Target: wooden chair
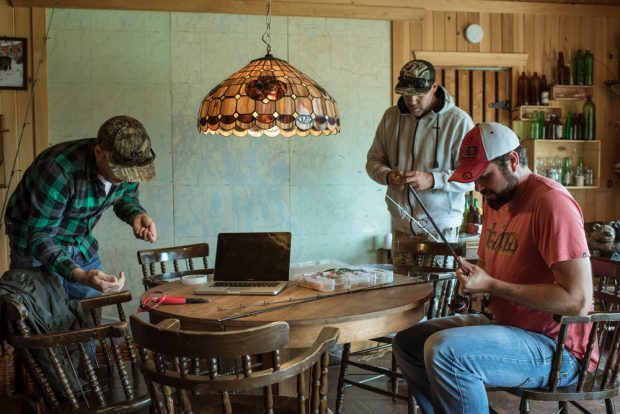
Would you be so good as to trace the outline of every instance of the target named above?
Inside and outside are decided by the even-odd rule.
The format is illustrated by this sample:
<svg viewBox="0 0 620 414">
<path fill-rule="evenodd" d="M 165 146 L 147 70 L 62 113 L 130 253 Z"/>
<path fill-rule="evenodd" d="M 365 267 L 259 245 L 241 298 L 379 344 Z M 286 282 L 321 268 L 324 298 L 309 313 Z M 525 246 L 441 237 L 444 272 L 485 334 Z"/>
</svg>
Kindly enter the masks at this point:
<svg viewBox="0 0 620 414">
<path fill-rule="evenodd" d="M 146 379 L 153 399 L 153 409 L 158 413 L 191 412 L 253 413 L 266 412 L 327 413 L 327 370 L 328 360 L 327 349 L 337 341 L 338 328 L 324 327 L 312 346 L 288 361 L 281 361 L 280 350 L 288 344 L 289 328 L 287 322 L 277 322 L 244 330 L 211 332 L 179 330 L 180 322 L 175 319 L 167 319 L 156 325 L 149 324 L 136 316 L 131 316 L 131 327 L 141 351 L 141 363 L 140 368 Z M 290 378 L 297 378 L 297 398 L 274 395 L 272 386 Z M 238 373 L 220 376 L 218 364 L 219 359 L 233 359 L 239 366 Z M 254 372 L 251 361 L 255 356 L 262 356 L 263 361 L 271 361 L 272 368 L 265 368 Z M 308 385 L 306 375 L 309 371 L 312 375 Z M 256 390 L 262 390 L 262 395 L 257 395 Z"/>
<path fill-rule="evenodd" d="M 400 262 L 405 263 L 394 268 L 395 273 L 424 278 L 434 285 L 434 293 L 426 308 L 426 318 L 430 319 L 453 314 L 451 303 L 458 286 L 454 272 L 456 265 L 449 248 L 442 243 L 405 241 L 400 241 L 394 250 L 394 254 L 400 256 Z M 335 412 L 341 414 L 344 397 L 344 391 L 347 386 L 355 386 L 371 392 L 408 401 L 408 413 L 415 412 L 415 402 L 412 395 L 408 391 L 405 395 L 398 393 L 398 382 L 403 379 L 402 373 L 398 372 L 395 357 L 391 355 L 391 367 L 386 367 L 358 361 L 350 358 L 371 354 L 383 350 L 390 350 L 393 338 L 393 335 L 372 339 L 378 345 L 351 353 L 351 344 L 344 344 L 342 355 Z M 365 378 L 358 380 L 354 379 L 351 374 L 347 375 L 348 366 L 353 366 L 367 372 L 362 374 Z M 372 384 L 369 382 L 388 376 L 390 386 L 389 390 Z M 457 255 L 464 256 L 467 246 L 463 243 L 450 243 Z"/>
<path fill-rule="evenodd" d="M 32 334 L 28 319 L 28 310 L 16 300 L 8 299 L 3 303 L 2 314 L 7 341 L 15 348 L 19 359 L 26 369 L 38 394 L 39 404 L 43 404 L 47 412 L 60 413 L 72 412 L 83 413 L 129 413 L 144 410 L 150 405 L 150 398 L 137 364 L 137 353 L 121 303 L 131 301 L 131 294 L 128 290 L 93 298 L 85 299 L 80 302 L 83 311 L 90 312 L 95 327 L 58 333 L 42 334 Z M 100 307 L 116 305 L 119 322 L 103 324 L 97 313 Z"/>
<path fill-rule="evenodd" d="M 160 284 L 175 280 L 188 275 L 199 274 L 212 273 L 212 269 L 208 267 L 209 247 L 207 243 L 196 244 L 162 248 L 141 250 L 137 252 L 138 261 L 142 268 L 143 276 L 143 283 L 146 290 Z M 196 268 L 197 261 L 202 261 L 202 267 Z M 168 266 L 172 261 L 173 270 L 169 271 Z"/>
<path fill-rule="evenodd" d="M 587 316 L 560 316 L 556 317 L 562 323 L 550 376 L 549 386 L 542 389 L 512 389 L 508 391 L 521 396 L 520 413 L 530 413 L 530 400 L 558 401 L 558 413 L 568 413 L 569 403 L 584 413 L 590 413 L 583 403 L 585 401 L 604 401 L 606 414 L 616 413 L 613 398 L 619 395 L 618 370 L 620 366 L 619 352 L 620 348 L 620 262 L 592 257 L 591 259 L 594 281 L 594 300 L 595 310 Z M 579 370 L 578 384 L 567 387 L 558 387 L 558 377 L 562 362 L 561 354 L 570 325 L 592 323 L 593 325 L 587 348 L 588 355 L 584 357 Z M 600 359 L 595 371 L 588 372 L 589 353 L 597 346 L 600 353 Z"/>
</svg>

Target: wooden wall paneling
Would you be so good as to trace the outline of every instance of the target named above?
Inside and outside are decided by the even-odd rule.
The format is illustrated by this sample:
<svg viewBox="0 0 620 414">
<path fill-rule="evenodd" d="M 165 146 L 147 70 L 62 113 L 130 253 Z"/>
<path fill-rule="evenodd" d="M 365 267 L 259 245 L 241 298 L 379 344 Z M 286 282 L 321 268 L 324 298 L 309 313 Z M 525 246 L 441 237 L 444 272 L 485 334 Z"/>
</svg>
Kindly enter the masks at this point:
<svg viewBox="0 0 620 414">
<path fill-rule="evenodd" d="M 469 113 L 471 113 L 470 100 L 469 98 L 470 96 L 469 92 L 470 88 L 470 79 L 469 75 L 470 71 L 460 70 L 456 74 L 458 83 L 456 93 L 458 93 L 457 104 L 460 108 Z"/>
<path fill-rule="evenodd" d="M 544 16 L 544 29 L 542 50 L 538 53 L 543 53 L 543 66 L 542 70 L 545 75 L 546 73 L 548 85 L 555 84 L 555 76 L 557 65 L 557 45 L 559 21 L 559 16 Z"/>
<path fill-rule="evenodd" d="M 457 51 L 457 12 L 444 12 L 445 50 L 448 51 Z"/>
<path fill-rule="evenodd" d="M 423 24 L 420 22 L 409 22 L 410 45 L 412 48 L 408 53 L 411 57 L 411 50 L 423 50 Z"/>
<path fill-rule="evenodd" d="M 434 32 L 433 23 L 433 11 L 427 11 L 426 16 L 422 22 L 422 44 L 424 50 L 434 50 L 434 40 L 433 36 Z"/>
<path fill-rule="evenodd" d="M 33 99 L 33 106 L 32 111 L 34 139 L 34 154 L 38 154 L 50 146 L 48 122 L 48 78 L 46 53 L 41 54 L 44 47 L 44 37 L 46 34 L 47 23 L 45 9 L 37 8 L 32 8 L 32 33 L 31 37 L 33 70 L 31 74 L 33 81 L 36 81 L 35 92 Z M 33 79 L 38 73 L 38 80 Z M 38 68 L 40 60 L 42 64 Z"/>
<path fill-rule="evenodd" d="M 491 29 L 489 34 L 490 38 L 491 48 L 491 52 L 495 53 L 499 53 L 503 52 L 502 45 L 503 31 L 502 22 L 502 15 L 497 13 L 493 13 L 490 17 L 491 23 Z"/>
<path fill-rule="evenodd" d="M 397 81 L 401 67 L 409 60 L 408 58 L 411 54 L 412 49 L 411 47 L 410 26 L 409 22 L 399 21 L 392 21 L 392 81 L 391 85 L 395 85 Z M 395 94 L 392 88 L 392 100 L 395 104 L 399 95 Z"/>
<path fill-rule="evenodd" d="M 457 15 L 457 32 L 456 30 L 457 36 L 457 51 L 462 52 L 467 52 L 469 43 L 466 40 L 464 34 L 466 28 L 468 24 L 468 12 L 458 12 Z"/>
<path fill-rule="evenodd" d="M 491 33 L 492 35 L 491 28 L 491 15 L 488 13 L 479 13 L 479 23 L 483 30 L 484 35 L 479 47 L 479 52 L 491 52 Z"/>
<path fill-rule="evenodd" d="M 514 14 L 513 17 L 513 34 L 514 32 L 513 41 L 513 51 L 518 53 L 522 53 L 524 49 L 524 41 L 523 39 L 525 30 L 524 19 L 524 14 Z M 530 30 L 530 28 L 527 29 Z"/>
<path fill-rule="evenodd" d="M 498 97 L 495 90 L 495 82 L 496 74 L 487 71 L 484 75 L 484 109 L 483 122 L 499 121 L 498 113 L 499 112 L 489 106 L 489 103 L 497 101 Z"/>
<path fill-rule="evenodd" d="M 501 48 L 501 52 L 506 53 L 510 53 L 514 52 L 513 48 L 514 36 L 515 36 L 514 29 L 514 23 L 512 14 L 501 14 L 502 31 Z"/>
<path fill-rule="evenodd" d="M 444 12 L 432 12 L 433 24 L 432 23 L 433 30 L 433 50 L 446 50 L 446 35 L 445 31 L 444 24 L 445 19 Z"/>
<path fill-rule="evenodd" d="M 456 92 L 455 87 L 456 89 L 456 84 L 455 71 L 453 70 L 442 70 L 443 77 L 442 84 L 449 92 L 453 97 L 455 96 Z"/>
<path fill-rule="evenodd" d="M 34 157 L 34 140 L 32 112 L 29 107 L 32 84 L 31 79 L 32 79 L 33 67 L 36 67 L 37 62 L 33 62 L 32 56 L 33 46 L 31 31 L 31 9 L 27 8 L 15 8 L 15 35 L 21 37 L 26 37 L 28 40 L 28 78 L 28 89 L 24 90 L 16 91 L 17 118 L 16 128 L 18 135 L 18 140 L 21 135 L 21 142 L 18 151 L 18 171 L 13 178 L 12 188 L 9 188 L 9 195 L 21 178 L 23 173 L 33 161 Z M 23 128 L 25 122 L 27 125 Z"/>
<path fill-rule="evenodd" d="M 606 47 L 598 60 L 595 54 L 595 82 L 598 84 L 605 80 L 620 79 L 620 70 L 618 70 L 618 63 L 620 60 L 620 18 L 614 18 L 610 19 L 605 19 L 606 30 L 604 30 Z M 607 99 L 608 104 L 601 108 L 597 107 L 597 110 L 605 109 L 603 121 L 607 134 L 605 142 L 601 144 L 606 151 L 611 157 L 610 164 L 620 163 L 620 97 L 609 90 L 605 90 L 604 95 Z M 616 220 L 620 219 L 620 179 L 613 174 L 612 178 L 614 186 L 609 192 L 611 193 L 607 199 L 608 204 L 606 219 L 612 219 Z M 597 123 L 597 127 L 600 125 L 601 119 Z"/>
<path fill-rule="evenodd" d="M 471 72 L 472 73 L 473 99 L 474 105 L 473 105 L 471 114 L 474 121 L 476 123 L 482 122 L 483 118 L 484 111 L 483 88 L 483 71 L 476 70 Z"/>
<path fill-rule="evenodd" d="M 510 96 L 514 95 L 514 93 L 508 91 L 508 87 L 511 80 L 508 76 L 512 76 L 510 71 L 502 71 L 498 73 L 498 83 L 499 101 L 511 99 Z M 499 122 L 506 125 L 511 125 L 511 115 L 510 111 L 506 110 L 498 110 L 499 118 Z"/>
</svg>

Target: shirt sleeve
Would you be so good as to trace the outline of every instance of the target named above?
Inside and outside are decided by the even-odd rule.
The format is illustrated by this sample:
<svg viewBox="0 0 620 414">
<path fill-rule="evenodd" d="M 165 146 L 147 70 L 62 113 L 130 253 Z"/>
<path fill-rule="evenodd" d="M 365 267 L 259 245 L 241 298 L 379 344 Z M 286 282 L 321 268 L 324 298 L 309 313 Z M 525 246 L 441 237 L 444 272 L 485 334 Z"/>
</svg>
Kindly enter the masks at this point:
<svg viewBox="0 0 620 414">
<path fill-rule="evenodd" d="M 387 185 L 387 176 L 392 169 L 389 162 L 389 152 L 385 128 L 387 110 L 377 128 L 373 142 L 367 154 L 366 170 L 370 178 L 377 182 L 377 183 Z"/>
<path fill-rule="evenodd" d="M 549 267 L 556 263 L 573 259 L 589 257 L 589 251 L 585 234 L 583 217 L 580 207 L 570 195 L 560 191 L 550 191 L 542 197 L 535 207 L 537 211 L 533 213 L 532 230 L 542 256 Z"/>
<path fill-rule="evenodd" d="M 142 213 L 147 213 L 140 203 L 139 198 L 139 183 L 123 183 L 121 185 L 122 195 L 115 199 L 113 208 L 117 217 L 132 226 L 135 215 Z"/>
<path fill-rule="evenodd" d="M 66 254 L 64 249 L 53 240 L 61 223 L 65 208 L 73 192 L 72 182 L 68 178 L 67 172 L 56 163 L 50 163 L 38 168 L 37 175 L 31 182 L 30 209 L 26 222 L 32 230 L 28 237 L 28 248 L 31 254 L 38 260 L 50 271 L 56 273 L 65 278 L 70 279 L 72 271 L 79 266 Z M 41 168 L 45 168 L 44 173 Z"/>
</svg>

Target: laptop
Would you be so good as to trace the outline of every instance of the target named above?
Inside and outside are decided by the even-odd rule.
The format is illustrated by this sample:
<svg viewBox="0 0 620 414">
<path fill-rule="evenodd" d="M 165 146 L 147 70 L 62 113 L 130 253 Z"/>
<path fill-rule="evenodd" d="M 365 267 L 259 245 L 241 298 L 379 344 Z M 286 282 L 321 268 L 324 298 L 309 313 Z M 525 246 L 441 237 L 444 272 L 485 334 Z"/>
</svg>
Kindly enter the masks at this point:
<svg viewBox="0 0 620 414">
<path fill-rule="evenodd" d="M 288 286 L 290 262 L 291 232 L 263 232 L 261 233 L 220 233 L 218 237 L 213 280 L 196 289 L 195 294 L 222 295 L 276 295 Z"/>
</svg>

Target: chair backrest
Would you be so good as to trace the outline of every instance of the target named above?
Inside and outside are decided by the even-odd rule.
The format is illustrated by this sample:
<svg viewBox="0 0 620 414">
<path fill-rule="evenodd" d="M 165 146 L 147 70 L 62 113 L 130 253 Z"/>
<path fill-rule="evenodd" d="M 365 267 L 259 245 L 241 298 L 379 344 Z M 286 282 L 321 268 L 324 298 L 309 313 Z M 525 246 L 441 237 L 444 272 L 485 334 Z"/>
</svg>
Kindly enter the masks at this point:
<svg viewBox="0 0 620 414">
<path fill-rule="evenodd" d="M 81 311 L 89 312 L 93 322 L 84 324 L 88 326 L 66 332 L 34 334 L 29 321 L 29 313 L 25 306 L 16 300 L 10 298 L 2 303 L 2 317 L 7 341 L 16 349 L 19 360 L 24 366 L 49 412 L 87 412 L 92 413 L 115 412 L 120 413 L 141 411 L 150 405 L 150 398 L 138 369 L 137 351 L 129 330 L 122 303 L 131 301 L 131 292 L 124 291 L 80 301 Z M 118 322 L 103 324 L 99 316 L 98 308 L 114 304 L 118 312 Z"/>
<path fill-rule="evenodd" d="M 584 357 L 580 368 L 579 379 L 576 389 L 577 392 L 594 393 L 592 399 L 604 399 L 607 392 L 614 392 L 617 396 L 618 388 L 618 372 L 619 366 L 618 362 L 620 345 L 620 262 L 596 258 L 591 258 L 594 283 L 594 289 L 593 294 L 595 311 L 588 317 L 560 317 L 563 324 L 559 342 L 563 343 L 569 323 L 592 323 L 593 325 L 587 349 L 588 354 Z M 594 373 L 587 372 L 591 352 L 597 347 L 601 357 Z"/>
<path fill-rule="evenodd" d="M 453 257 L 452 250 L 459 256 L 464 256 L 467 246 L 463 243 L 450 243 L 450 247 L 443 243 L 429 242 L 423 241 L 399 240 L 394 253 L 400 256 L 400 263 L 394 272 L 415 276 L 424 273 L 441 275 L 433 282 L 434 288 L 434 294 L 428 305 L 427 314 L 427 319 L 448 316 L 454 313 L 454 308 L 450 305 L 459 288 L 455 274 L 446 275 L 447 272 L 454 272 L 458 265 Z"/>
<path fill-rule="evenodd" d="M 179 320 L 167 319 L 154 326 L 134 315 L 130 318 L 132 331 L 141 351 L 141 370 L 149 386 L 154 408 L 158 413 L 172 413 L 176 411 L 188 412 L 211 403 L 226 413 L 239 412 L 273 412 L 275 396 L 272 391 L 272 385 L 296 376 L 298 397 L 294 400 L 299 412 L 327 413 L 327 384 L 328 348 L 335 343 L 338 336 L 338 328 L 324 327 L 313 346 L 289 361 L 282 361 L 281 349 L 287 345 L 289 329 L 286 322 L 278 322 L 238 331 L 224 331 L 212 332 L 179 330 Z M 249 409 L 248 405 L 238 406 L 242 400 L 247 405 L 247 398 L 243 391 L 262 389 L 263 396 L 253 396 L 259 406 Z M 220 360 L 238 368 L 232 373 L 222 371 Z M 306 385 L 305 372 L 311 370 L 311 380 Z M 257 368 L 252 362 L 262 360 L 264 365 Z"/>
<path fill-rule="evenodd" d="M 197 272 L 212 272 L 208 265 L 209 247 L 208 243 L 197 243 L 197 244 L 141 250 L 137 252 L 138 261 L 142 268 L 143 276 L 143 283 L 146 290 L 159 284 L 178 279 L 180 277 L 193 274 Z M 173 269 L 167 268 L 172 263 Z"/>
</svg>

